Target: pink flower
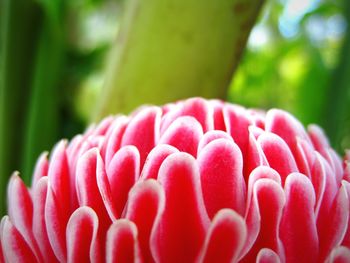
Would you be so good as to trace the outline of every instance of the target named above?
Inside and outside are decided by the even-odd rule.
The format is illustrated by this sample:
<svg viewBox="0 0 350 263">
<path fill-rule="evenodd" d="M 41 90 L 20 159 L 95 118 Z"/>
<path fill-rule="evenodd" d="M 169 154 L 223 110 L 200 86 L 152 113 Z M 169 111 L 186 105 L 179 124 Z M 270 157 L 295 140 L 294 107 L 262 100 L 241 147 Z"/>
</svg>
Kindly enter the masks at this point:
<svg viewBox="0 0 350 263">
<path fill-rule="evenodd" d="M 2 218 L 0 229 L 0 262 L 87 262 L 238 262 L 350 262 L 349 196 L 350 192 L 350 151 L 346 155 L 343 162 L 329 144 L 321 129 L 316 126 L 309 126 L 308 131 L 291 115 L 281 110 L 271 110 L 266 113 L 218 101 L 195 98 L 161 107 L 143 107 L 129 116 L 108 117 L 99 124 L 88 129 L 85 134 L 76 136 L 70 143 L 63 141 L 57 144 L 48 161 L 47 154 L 41 155 L 36 166 L 31 187 L 27 188 L 16 172 L 11 178 L 8 188 L 8 215 Z"/>
</svg>

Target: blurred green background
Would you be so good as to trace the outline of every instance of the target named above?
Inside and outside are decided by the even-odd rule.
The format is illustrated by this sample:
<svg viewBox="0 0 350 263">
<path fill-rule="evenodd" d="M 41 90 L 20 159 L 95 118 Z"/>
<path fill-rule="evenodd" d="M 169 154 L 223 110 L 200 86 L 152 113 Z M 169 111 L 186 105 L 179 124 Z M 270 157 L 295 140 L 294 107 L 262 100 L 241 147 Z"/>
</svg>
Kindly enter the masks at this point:
<svg viewBox="0 0 350 263">
<path fill-rule="evenodd" d="M 34 1 L 22 0 L 0 0 L 0 170 L 0 196 L 4 195 L 7 181 L 12 171 L 19 170 L 28 185 L 36 158 L 42 151 L 49 150 L 61 138 L 70 138 L 77 133 L 81 133 L 92 118 L 93 112 L 101 96 L 111 58 L 113 45 L 118 45 L 115 40 L 119 33 L 126 0 L 38 0 Z M 230 84 L 227 91 L 226 100 L 246 106 L 265 109 L 280 108 L 290 111 L 306 125 L 310 123 L 320 124 L 325 130 L 335 148 L 342 154 L 345 148 L 350 148 L 350 32 L 350 1 L 344 0 L 266 0 L 259 11 L 257 20 L 252 19 L 254 26 L 250 33 L 244 52 L 233 76 L 229 76 Z M 181 16 L 173 18 L 181 20 Z"/>
</svg>

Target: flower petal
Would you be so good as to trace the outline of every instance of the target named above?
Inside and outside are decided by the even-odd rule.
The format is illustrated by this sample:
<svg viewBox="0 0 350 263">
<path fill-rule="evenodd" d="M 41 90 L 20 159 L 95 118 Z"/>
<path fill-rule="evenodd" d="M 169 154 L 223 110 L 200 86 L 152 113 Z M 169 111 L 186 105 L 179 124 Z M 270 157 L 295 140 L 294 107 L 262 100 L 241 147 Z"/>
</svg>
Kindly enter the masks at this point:
<svg viewBox="0 0 350 263">
<path fill-rule="evenodd" d="M 164 144 L 158 144 L 149 154 L 147 158 L 143 167 L 141 175 L 141 179 L 157 179 L 158 175 L 159 169 L 164 160 L 171 154 L 177 152 L 179 152 L 176 148 L 170 145 Z"/>
<path fill-rule="evenodd" d="M 154 222 L 162 213 L 164 209 L 165 201 L 164 191 L 160 184 L 156 180 L 150 179 L 138 183 L 132 188 L 129 194 L 127 212 L 125 217 L 136 224 L 138 231 L 138 238 L 140 245 L 141 252 L 144 262 L 155 262 L 151 253 L 150 240 L 152 228 L 154 231 Z"/>
<path fill-rule="evenodd" d="M 280 263 L 281 261 L 278 255 L 272 250 L 267 248 L 264 248 L 259 251 L 259 252 L 256 259 L 256 263 Z"/>
<path fill-rule="evenodd" d="M 196 119 L 192 117 L 187 116 L 185 117 L 180 117 L 173 122 L 165 132 L 160 139 L 159 143 L 171 145 L 175 147 L 180 151 L 186 152 L 196 157 L 197 151 L 197 147 L 200 140 L 203 134 L 202 127 Z"/>
<path fill-rule="evenodd" d="M 213 141 L 203 148 L 198 157 L 198 166 L 199 166 L 201 182 L 205 204 L 209 217 L 213 218 L 218 211 L 223 208 L 231 208 L 243 216 L 245 209 L 245 205 L 246 187 L 242 172 L 243 167 L 242 154 L 238 146 L 232 141 L 225 139 L 218 139 Z"/>
<path fill-rule="evenodd" d="M 115 153 L 120 149 L 122 138 L 124 134 L 126 128 L 129 121 L 129 118 L 128 118 L 124 116 L 118 116 L 115 121 L 113 125 L 113 128 L 111 132 L 110 136 L 106 141 L 107 146 L 106 144 L 105 162 L 106 166 L 108 166 Z"/>
<path fill-rule="evenodd" d="M 285 184 L 286 204 L 283 213 L 280 230 L 280 235 L 285 249 L 286 257 L 289 262 L 316 262 L 319 250 L 315 216 L 314 212 L 315 200 L 315 194 L 310 180 L 304 175 L 297 173 L 292 173 L 287 178 Z"/>
<path fill-rule="evenodd" d="M 280 175 L 282 180 L 282 184 L 284 184 L 285 179 L 287 175 L 293 172 L 298 172 L 297 166 L 295 162 L 294 158 L 287 144 L 278 136 L 272 133 L 265 133 L 260 135 L 258 139 L 258 143 L 261 147 L 265 155 L 268 162 L 269 166 L 276 170 Z"/>
<path fill-rule="evenodd" d="M 11 178 L 8 187 L 8 213 L 10 217 L 13 224 L 16 228 L 21 234 L 31 249 L 36 256 L 38 261 L 42 261 L 42 257 L 37 243 L 35 239 L 32 231 L 33 215 L 33 206 L 32 199 L 25 185 L 19 176 L 18 173 L 14 173 Z"/>
<path fill-rule="evenodd" d="M 331 208 L 331 212 L 328 216 L 323 229 L 319 231 L 320 249 L 320 253 L 319 260 L 324 261 L 333 248 L 338 246 L 342 241 L 346 232 L 347 227 L 349 219 L 349 199 L 344 185 L 338 191 L 337 195 L 334 200 Z"/>
<path fill-rule="evenodd" d="M 226 139 L 233 142 L 233 140 L 231 136 L 227 133 L 223 131 L 213 130 L 206 132 L 201 139 L 198 145 L 197 156 L 201 152 L 206 145 L 215 140 L 220 139 Z"/>
<path fill-rule="evenodd" d="M 46 177 L 41 177 L 35 185 L 32 192 L 33 200 L 33 224 L 32 228 L 33 234 L 36 240 L 40 250 L 43 257 L 44 262 L 58 262 L 54 254 L 50 245 L 46 228 L 45 215 L 45 205 L 47 196 L 48 186 L 48 177 L 44 176 Z"/>
<path fill-rule="evenodd" d="M 150 107 L 144 109 L 136 114 L 131 120 L 127 127 L 123 136 L 121 146 L 134 145 L 139 150 L 140 154 L 141 168 L 145 161 L 148 154 L 152 149 L 158 141 L 159 135 L 160 118 L 162 113 L 160 108 L 156 107 Z"/>
<path fill-rule="evenodd" d="M 36 262 L 39 260 L 35 256 L 33 252 L 30 248 L 28 244 L 20 233 L 16 228 L 11 222 L 8 216 L 4 216 L 1 221 L 0 225 L 1 239 L 2 251 L 3 251 L 6 262 Z"/>
<path fill-rule="evenodd" d="M 263 248 L 270 248 L 278 254 L 280 258 L 284 259 L 284 249 L 281 241 L 279 237 L 280 226 L 280 222 L 285 202 L 284 192 L 280 184 L 270 179 L 264 178 L 256 181 L 254 185 L 254 194 L 259 206 L 260 222 L 261 225 L 259 233 L 255 242 L 253 246 L 250 250 L 248 254 L 243 258 L 243 262 L 253 262 L 256 258 L 259 251 Z"/>
<path fill-rule="evenodd" d="M 116 210 L 117 215 L 121 216 L 125 206 L 128 196 L 129 191 L 139 177 L 140 171 L 140 155 L 137 148 L 129 145 L 121 148 L 113 157 L 107 169 L 107 174 L 109 182 L 114 205 Z"/>
<path fill-rule="evenodd" d="M 31 186 L 34 187 L 37 182 L 41 177 L 46 176 L 47 176 L 48 172 L 48 165 L 49 167 L 48 158 L 47 160 L 48 153 L 47 152 L 43 152 L 39 157 L 36 163 L 33 175 L 32 180 Z"/>
<path fill-rule="evenodd" d="M 102 262 L 99 244 L 97 238 L 98 224 L 99 224 L 97 215 L 91 208 L 84 206 L 78 208 L 71 216 L 68 222 L 66 230 L 67 254 L 68 258 L 68 262 Z"/>
<path fill-rule="evenodd" d="M 212 262 L 213 263 L 219 262 L 222 263 L 236 262 L 239 256 L 247 235 L 246 225 L 243 218 L 233 210 L 227 209 L 221 209 L 215 216 L 208 231 L 204 246 L 203 246 L 199 262 L 208 263 Z"/>
<path fill-rule="evenodd" d="M 141 260 L 138 249 L 137 236 L 137 228 L 134 223 L 128 220 L 124 219 L 120 219 L 113 223 L 110 227 L 107 233 L 106 252 L 106 262 L 109 263 L 116 262 L 120 263 L 124 263 L 140 262 Z"/>
<path fill-rule="evenodd" d="M 346 247 L 342 246 L 340 246 L 333 249 L 330 255 L 325 262 L 328 263 L 348 263 L 350 258 L 350 249 Z"/>
<path fill-rule="evenodd" d="M 190 262 L 194 261 L 204 241 L 205 231 L 209 224 L 209 219 L 206 213 L 204 202 L 202 198 L 198 167 L 194 158 L 190 155 L 186 153 L 175 153 L 166 158 L 159 171 L 159 182 L 164 186 L 166 200 L 164 213 L 155 223 L 155 229 L 152 233 L 151 238 L 151 247 L 154 248 L 152 254 L 157 262 Z M 179 195 L 182 199 L 179 203 Z"/>
</svg>

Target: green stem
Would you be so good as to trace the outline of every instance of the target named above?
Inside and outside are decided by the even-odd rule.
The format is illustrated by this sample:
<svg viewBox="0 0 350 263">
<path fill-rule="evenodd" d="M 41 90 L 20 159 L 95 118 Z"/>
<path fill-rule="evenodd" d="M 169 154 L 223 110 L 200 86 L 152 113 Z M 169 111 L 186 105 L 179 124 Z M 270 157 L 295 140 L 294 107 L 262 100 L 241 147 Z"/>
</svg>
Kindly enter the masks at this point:
<svg viewBox="0 0 350 263">
<path fill-rule="evenodd" d="M 111 63 L 108 69 L 106 83 L 93 118 L 98 119 L 110 113 L 127 112 L 141 104 L 148 103 L 158 104 L 186 97 L 197 96 L 225 98 L 228 86 L 246 43 L 247 38 L 261 8 L 263 0 L 252 0 L 248 1 L 234 0 L 201 1 L 195 0 L 151 0 L 147 1 L 137 0 L 129 0 L 125 9 L 120 31 L 111 56 Z"/>
</svg>

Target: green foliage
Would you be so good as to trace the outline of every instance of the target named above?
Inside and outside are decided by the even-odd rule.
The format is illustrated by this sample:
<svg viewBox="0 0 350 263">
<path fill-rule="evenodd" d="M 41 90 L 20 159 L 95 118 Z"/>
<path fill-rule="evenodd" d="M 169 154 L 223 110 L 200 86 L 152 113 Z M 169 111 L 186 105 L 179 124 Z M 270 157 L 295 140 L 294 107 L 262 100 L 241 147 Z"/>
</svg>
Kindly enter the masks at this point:
<svg viewBox="0 0 350 263">
<path fill-rule="evenodd" d="M 343 11 L 342 2 L 338 1 L 314 1 L 314 5 L 297 19 L 297 30 L 293 36 L 284 36 L 281 21 L 286 11 L 286 7 L 283 3 L 276 1 L 271 1 L 266 5 L 261 19 L 255 29 L 261 34 L 260 39 L 252 37 L 247 47 L 245 55 L 232 82 L 229 94 L 229 100 L 251 107 L 255 107 L 267 109 L 272 108 L 282 108 L 292 112 L 306 125 L 313 123 L 319 124 L 325 128 L 332 141 L 333 145 L 340 151 L 350 147 L 350 142 L 339 145 L 345 134 L 350 134 L 349 123 L 350 116 L 345 117 L 344 113 L 349 111 L 349 98 L 350 82 L 345 80 L 350 75 L 345 73 L 350 71 L 346 69 L 349 58 L 349 48 L 346 40 L 341 51 L 344 35 L 349 39 L 349 33 L 343 32 L 339 35 L 331 36 L 332 31 L 341 31 L 341 28 L 332 28 L 331 22 L 336 20 L 345 22 L 342 14 L 349 16 L 350 12 Z M 330 27 L 325 35 L 319 35 L 326 31 L 326 27 Z M 263 43 L 254 43 L 254 40 L 263 41 Z M 338 132 L 342 130 L 342 135 Z"/>
</svg>

